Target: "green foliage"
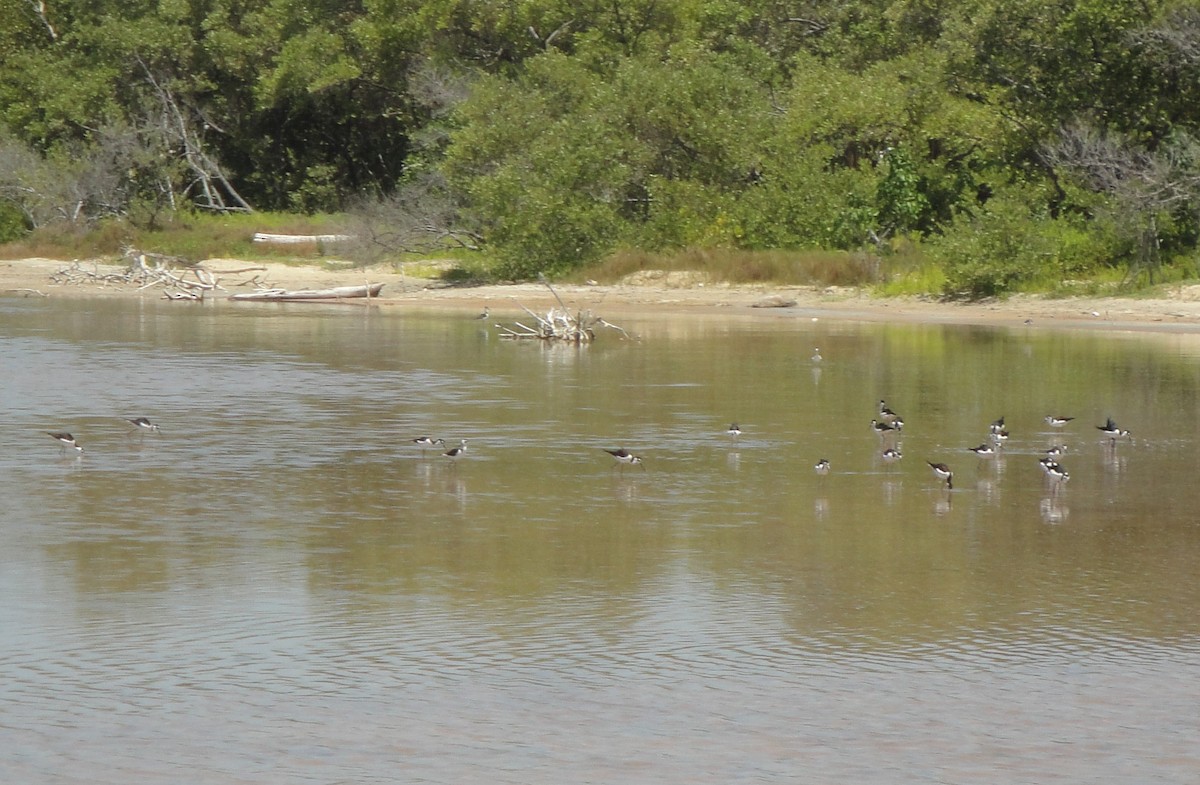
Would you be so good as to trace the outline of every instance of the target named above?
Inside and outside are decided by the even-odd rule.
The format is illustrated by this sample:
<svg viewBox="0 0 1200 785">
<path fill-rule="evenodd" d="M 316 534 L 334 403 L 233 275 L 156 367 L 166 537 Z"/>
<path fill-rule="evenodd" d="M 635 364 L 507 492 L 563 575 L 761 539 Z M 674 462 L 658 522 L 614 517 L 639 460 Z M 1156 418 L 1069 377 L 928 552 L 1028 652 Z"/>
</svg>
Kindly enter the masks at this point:
<svg viewBox="0 0 1200 785">
<path fill-rule="evenodd" d="M 350 4 L 331 0 L 66 0 L 45 4 L 0 0 L 0 131 L 23 148 L 0 150 L 0 190 L 30 221 L 117 222 L 139 232 L 164 226 L 208 184 L 261 208 L 317 214 L 367 199 L 392 197 L 422 175 L 444 175 L 450 190 L 439 219 L 472 227 L 505 277 L 570 270 L 624 247 L 664 253 L 686 249 L 877 252 L 888 258 L 903 241 L 930 252 L 901 279 L 935 281 L 931 259 L 945 265 L 946 289 L 977 297 L 1094 273 L 1108 265 L 1189 256 L 1200 242 L 1200 164 L 1180 141 L 1200 138 L 1200 68 L 1188 54 L 1200 46 L 1200 10 L 1175 0 L 853 0 L 795 5 L 768 0 L 624 0 L 585 4 L 554 0 L 362 0 Z M 1097 163 L 1048 156 L 1062 129 L 1081 125 L 1112 141 L 1116 162 L 1146 161 L 1159 202 L 1116 219 L 1114 189 L 1074 175 Z"/>
<path fill-rule="evenodd" d="M 911 158 L 904 149 L 888 148 L 881 156 L 885 169 L 883 177 L 879 179 L 876 189 L 875 201 L 878 211 L 878 222 L 888 230 L 888 234 L 908 232 L 920 228 L 929 214 L 930 202 L 923 192 L 922 183 Z"/>
<path fill-rule="evenodd" d="M 1034 188 L 1012 188 L 993 198 L 971 221 L 962 223 L 930 244 L 930 252 L 946 272 L 945 294 L 972 298 L 994 297 L 1016 292 L 1035 284 L 1044 289 L 1061 287 L 1063 282 L 1090 275 L 1115 261 L 1111 256 L 1115 243 L 1111 235 L 1068 218 L 1055 219 L 1040 211 L 1038 205 L 1044 201 Z"/>
<path fill-rule="evenodd" d="M 531 60 L 527 76 L 519 85 L 495 78 L 480 83 L 473 98 L 463 107 L 460 126 L 447 153 L 447 170 L 452 182 L 469 194 L 507 275 L 527 275 L 538 270 L 562 270 L 593 260 L 624 241 L 635 240 L 655 248 L 724 240 L 720 224 L 731 193 L 744 188 L 753 169 L 746 142 L 755 137 L 755 120 L 764 117 L 767 96 L 731 59 L 685 48 L 667 61 L 634 58 L 621 60 L 610 78 L 554 52 Z"/>
<path fill-rule="evenodd" d="M 8 243 L 18 239 L 25 235 L 30 230 L 22 212 L 12 204 L 0 201 L 0 243 Z"/>
</svg>

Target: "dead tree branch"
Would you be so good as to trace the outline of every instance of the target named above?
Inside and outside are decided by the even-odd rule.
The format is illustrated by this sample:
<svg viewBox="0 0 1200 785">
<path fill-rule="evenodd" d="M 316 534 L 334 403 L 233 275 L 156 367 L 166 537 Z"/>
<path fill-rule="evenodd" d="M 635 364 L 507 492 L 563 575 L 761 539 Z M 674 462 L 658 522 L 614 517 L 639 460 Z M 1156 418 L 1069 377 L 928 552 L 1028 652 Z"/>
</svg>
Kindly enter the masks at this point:
<svg viewBox="0 0 1200 785">
<path fill-rule="evenodd" d="M 164 80 L 156 76 L 148 65 L 138 56 L 137 60 L 145 79 L 155 93 L 161 108 L 160 130 L 166 140 L 170 149 L 179 150 L 184 164 L 192 175 L 192 181 L 184 188 L 185 193 L 198 189 L 200 193 L 196 197 L 197 206 L 219 212 L 254 212 L 232 184 L 217 161 L 209 153 L 200 135 L 195 129 L 196 125 L 189 112 L 185 112 L 174 92 Z"/>
<path fill-rule="evenodd" d="M 631 336 L 622 328 L 609 322 L 587 310 L 571 311 L 554 288 L 544 276 L 539 276 L 542 283 L 548 288 L 558 304 L 558 308 L 552 308 L 543 315 L 536 313 L 524 305 L 520 305 L 521 309 L 533 319 L 536 327 L 518 321 L 511 327 L 495 324 L 501 338 L 518 340 L 525 339 L 573 343 L 579 345 L 592 343 L 596 336 L 596 328 L 607 328 L 619 331 L 628 340 Z"/>
<path fill-rule="evenodd" d="M 27 4 L 32 10 L 35 15 L 46 29 L 51 41 L 56 42 L 59 40 L 59 36 L 55 28 L 49 19 L 46 4 L 43 0 L 27 0 Z"/>
<path fill-rule="evenodd" d="M 98 263 L 92 262 L 90 269 L 77 261 L 49 276 L 52 282 L 59 285 L 84 285 L 125 287 L 132 286 L 139 291 L 159 286 L 164 288 L 164 299 L 202 301 L 207 293 L 224 289 L 218 277 L 202 265 L 169 255 L 142 252 L 135 249 L 127 249 L 124 256 L 128 263 L 127 267 L 120 271 L 102 272 Z"/>
</svg>

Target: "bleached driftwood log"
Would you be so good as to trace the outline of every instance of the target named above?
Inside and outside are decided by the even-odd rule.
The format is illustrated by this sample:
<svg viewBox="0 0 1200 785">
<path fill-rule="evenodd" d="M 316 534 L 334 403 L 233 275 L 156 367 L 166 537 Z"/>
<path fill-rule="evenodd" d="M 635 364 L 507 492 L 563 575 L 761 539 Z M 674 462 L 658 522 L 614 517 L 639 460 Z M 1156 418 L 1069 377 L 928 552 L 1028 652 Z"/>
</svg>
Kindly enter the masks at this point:
<svg viewBox="0 0 1200 785">
<path fill-rule="evenodd" d="M 228 299 L 239 301 L 294 301 L 331 300 L 378 297 L 385 283 L 377 283 L 354 286 L 345 286 L 316 290 L 289 290 L 276 288 L 230 295 Z"/>
<path fill-rule="evenodd" d="M 344 242 L 354 239 L 354 235 L 340 234 L 300 235 L 265 233 L 254 233 L 253 243 L 288 244 L 321 243 L 329 243 Z"/>
</svg>

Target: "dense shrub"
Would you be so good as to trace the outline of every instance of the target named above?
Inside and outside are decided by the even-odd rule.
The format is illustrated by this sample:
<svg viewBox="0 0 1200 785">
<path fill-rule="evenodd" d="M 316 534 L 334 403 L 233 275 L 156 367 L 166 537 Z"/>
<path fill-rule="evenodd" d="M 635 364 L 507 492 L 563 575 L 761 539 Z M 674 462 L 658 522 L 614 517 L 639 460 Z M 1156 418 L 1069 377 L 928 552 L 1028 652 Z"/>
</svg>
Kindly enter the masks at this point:
<svg viewBox="0 0 1200 785">
<path fill-rule="evenodd" d="M 23 214 L 15 206 L 0 201 L 0 243 L 7 243 L 18 239 L 27 233 L 29 228 Z"/>
</svg>

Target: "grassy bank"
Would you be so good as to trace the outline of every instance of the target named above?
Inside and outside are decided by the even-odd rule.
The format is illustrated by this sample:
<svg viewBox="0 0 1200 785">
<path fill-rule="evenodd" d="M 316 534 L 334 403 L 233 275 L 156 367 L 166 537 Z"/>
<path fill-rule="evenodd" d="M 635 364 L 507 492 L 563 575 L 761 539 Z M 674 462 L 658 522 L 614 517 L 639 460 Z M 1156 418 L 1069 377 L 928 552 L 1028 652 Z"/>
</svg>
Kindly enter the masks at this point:
<svg viewBox="0 0 1200 785">
<path fill-rule="evenodd" d="M 437 255 L 377 256 L 363 243 L 330 243 L 276 244 L 252 242 L 255 233 L 310 235 L 354 233 L 354 222 L 347 216 L 268 213 L 219 215 L 178 213 L 156 221 L 152 228 L 115 220 L 85 229 L 56 227 L 39 230 L 0 246 L 0 259 L 42 257 L 62 259 L 117 257 L 128 247 L 190 259 L 229 258 L 302 264 L 322 263 L 334 268 L 373 264 L 403 265 L 406 275 L 459 281 L 496 282 L 486 254 L 458 249 Z M 915 242 L 890 247 L 885 254 L 869 251 L 694 249 L 657 253 L 632 249 L 618 251 L 565 277 L 567 281 L 613 283 L 641 274 L 680 273 L 692 282 L 866 288 L 882 296 L 925 295 L 943 296 L 947 289 L 947 273 Z M 1196 277 L 1193 265 L 1159 268 L 1152 283 L 1147 275 L 1131 276 L 1122 268 L 1106 267 L 1069 279 L 1049 268 L 1009 291 L 1067 296 L 1101 296 L 1154 291 L 1154 284 L 1177 283 Z"/>
<path fill-rule="evenodd" d="M 306 263 L 322 260 L 338 264 L 358 264 L 371 257 L 354 245 L 316 243 L 276 245 L 251 241 L 256 232 L 307 235 L 347 233 L 351 222 L 345 216 L 257 213 L 224 215 L 178 214 L 160 222 L 153 228 L 138 227 L 125 222 L 112 221 L 86 229 L 42 229 L 16 241 L 0 245 L 0 258 L 42 257 L 68 259 L 118 256 L 128 247 L 195 260 L 210 258 L 231 258 Z M 783 285 L 869 286 L 886 281 L 895 263 L 886 264 L 879 256 L 863 252 L 821 251 L 747 251 L 732 249 L 691 249 L 672 253 L 653 253 L 635 250 L 619 251 L 598 263 L 576 271 L 570 278 L 610 283 L 641 271 L 693 272 L 701 280 L 734 283 L 769 283 Z M 444 262 L 431 267 L 450 279 L 493 280 L 486 255 L 457 250 L 438 257 Z M 406 269 L 422 267 L 423 257 L 388 257 L 384 263 L 405 264 Z"/>
<path fill-rule="evenodd" d="M 118 256 L 128 247 L 194 260 L 220 257 L 225 258 L 310 261 L 328 257 L 335 248 L 315 243 L 292 245 L 272 245 L 252 242 L 255 232 L 304 235 L 337 234 L 344 230 L 346 220 L 336 215 L 312 216 L 266 213 L 215 215 L 177 213 L 152 228 L 140 227 L 121 221 L 108 221 L 88 228 L 55 226 L 37 230 L 18 240 L 0 245 L 0 258 L 46 257 L 67 259 Z"/>
</svg>

